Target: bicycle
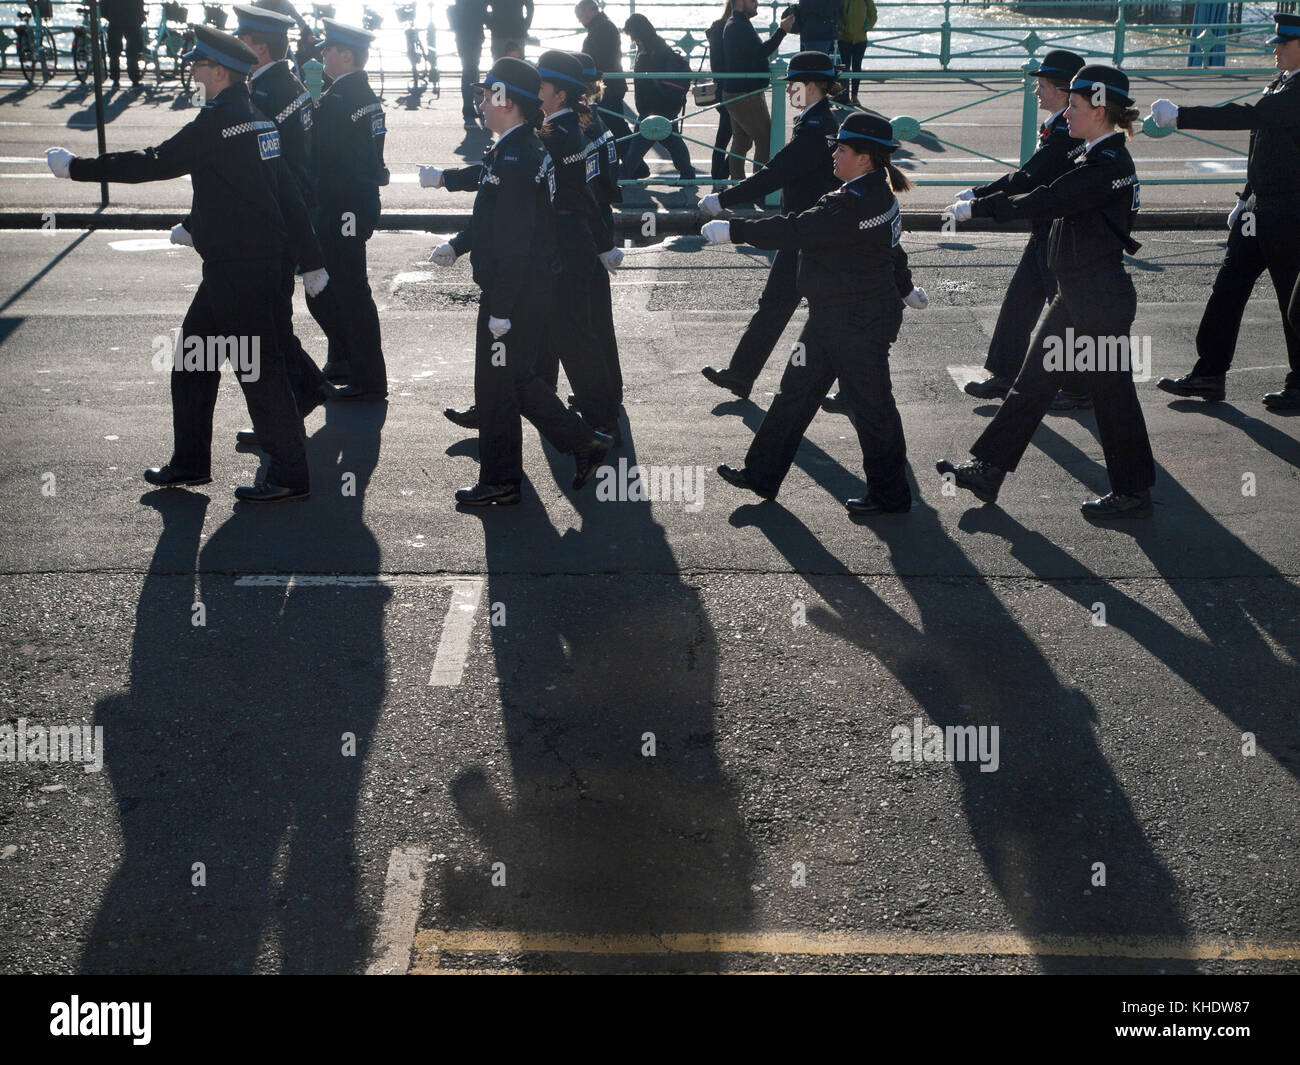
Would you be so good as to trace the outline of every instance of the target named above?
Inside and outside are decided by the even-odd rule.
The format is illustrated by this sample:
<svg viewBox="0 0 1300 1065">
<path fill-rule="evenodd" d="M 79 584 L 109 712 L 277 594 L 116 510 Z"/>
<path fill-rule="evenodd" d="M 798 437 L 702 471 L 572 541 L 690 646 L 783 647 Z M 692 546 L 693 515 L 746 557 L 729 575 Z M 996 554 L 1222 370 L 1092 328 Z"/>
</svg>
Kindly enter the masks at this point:
<svg viewBox="0 0 1300 1065">
<path fill-rule="evenodd" d="M 58 51 L 54 36 L 50 29 L 41 25 L 42 18 L 52 18 L 52 3 L 48 0 L 27 0 L 30 11 L 18 11 L 18 17 L 22 24 L 16 27 L 17 39 L 17 53 L 21 71 L 27 83 L 34 86 L 37 68 L 41 70 L 42 82 L 48 81 L 57 71 Z"/>
<path fill-rule="evenodd" d="M 432 92 L 435 97 L 440 97 L 439 73 L 436 63 L 436 47 L 434 37 L 435 30 L 431 20 L 427 30 L 428 50 L 421 40 L 419 32 L 415 27 L 416 3 L 397 5 L 396 12 L 399 23 L 403 25 L 406 42 L 407 56 L 411 66 L 412 76 L 412 88 L 418 90 L 422 81 Z"/>
<path fill-rule="evenodd" d="M 162 9 L 161 17 L 150 48 L 145 51 L 145 62 L 153 62 L 156 82 L 160 83 L 167 77 L 176 77 L 180 80 L 183 93 L 188 93 L 191 88 L 191 71 L 189 63 L 181 59 L 182 54 L 194 46 L 194 33 L 188 27 L 188 6 L 175 2 L 166 2 L 161 5 Z"/>
<path fill-rule="evenodd" d="M 93 40 L 90 19 L 91 12 L 89 7 L 77 7 L 76 11 L 82 18 L 82 25 L 73 29 L 73 39 L 71 51 L 74 73 L 78 81 L 84 84 L 93 72 Z M 107 57 L 106 35 L 101 25 L 99 29 L 100 39 L 100 57 Z"/>
</svg>

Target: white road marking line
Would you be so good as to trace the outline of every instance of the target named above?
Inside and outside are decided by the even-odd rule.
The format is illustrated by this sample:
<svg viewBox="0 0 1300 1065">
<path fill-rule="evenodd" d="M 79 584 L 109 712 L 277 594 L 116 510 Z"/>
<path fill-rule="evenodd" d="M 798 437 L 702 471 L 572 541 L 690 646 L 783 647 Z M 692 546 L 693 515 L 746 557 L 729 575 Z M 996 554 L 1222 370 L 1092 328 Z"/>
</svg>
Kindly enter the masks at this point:
<svg viewBox="0 0 1300 1065">
<path fill-rule="evenodd" d="M 429 686 L 457 686 L 461 681 L 467 656 L 476 610 L 481 599 L 484 582 L 482 578 L 467 578 L 450 582 L 453 592 L 429 681 Z"/>
<path fill-rule="evenodd" d="M 413 845 L 395 848 L 390 855 L 386 876 L 383 902 L 371 961 L 366 970 L 366 975 L 405 975 L 410 967 L 413 943 L 422 900 L 426 866 L 429 856 L 428 848 Z"/>
<path fill-rule="evenodd" d="M 948 365 L 947 370 L 959 390 L 963 391 L 966 384 L 972 381 L 983 380 L 986 375 L 984 367 L 976 365 Z"/>
</svg>

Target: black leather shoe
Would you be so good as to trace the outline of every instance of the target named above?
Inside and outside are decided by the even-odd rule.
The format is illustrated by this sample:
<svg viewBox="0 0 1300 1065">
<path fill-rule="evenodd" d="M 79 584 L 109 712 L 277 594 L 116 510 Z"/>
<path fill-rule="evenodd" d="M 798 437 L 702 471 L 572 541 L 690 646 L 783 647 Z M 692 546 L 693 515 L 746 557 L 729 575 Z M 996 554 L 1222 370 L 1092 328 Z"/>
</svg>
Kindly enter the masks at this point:
<svg viewBox="0 0 1300 1065">
<path fill-rule="evenodd" d="M 574 453 L 576 469 L 572 484 L 574 490 L 580 490 L 593 476 L 605 457 L 614 445 L 613 439 L 603 432 L 593 431 L 593 440 Z"/>
<path fill-rule="evenodd" d="M 446 408 L 443 413 L 446 418 L 454 424 L 465 429 L 477 430 L 480 426 L 478 414 L 475 406 L 471 406 L 463 410 L 458 410 L 454 408 Z"/>
<path fill-rule="evenodd" d="M 490 485 L 479 483 L 472 487 L 455 491 L 455 499 L 458 504 L 480 507 L 494 505 L 518 505 L 521 500 L 519 485 L 509 484 L 500 484 Z"/>
<path fill-rule="evenodd" d="M 256 432 L 253 428 L 237 430 L 236 439 L 237 445 L 255 447 L 260 446 Z"/>
<path fill-rule="evenodd" d="M 603 434 L 609 437 L 612 442 L 612 448 L 620 448 L 623 444 L 623 439 L 621 429 L 617 424 L 612 426 L 594 426 L 595 431 Z"/>
<path fill-rule="evenodd" d="M 1053 399 L 1049 409 L 1055 411 L 1085 410 L 1093 408 L 1093 401 L 1090 395 L 1085 394 L 1071 393 L 1061 389 Z"/>
<path fill-rule="evenodd" d="M 211 475 L 187 473 L 175 469 L 169 464 L 159 468 L 150 468 L 145 470 L 143 475 L 145 480 L 152 485 L 163 487 L 180 486 L 194 486 L 207 484 L 211 482 Z"/>
<path fill-rule="evenodd" d="M 259 502 L 268 503 L 304 499 L 308 497 L 310 493 L 308 488 L 295 489 L 274 485 L 264 481 L 260 481 L 251 486 L 241 486 L 236 488 L 234 493 L 237 500 L 245 502 Z"/>
<path fill-rule="evenodd" d="M 350 368 L 343 364 L 335 364 L 332 360 L 327 362 L 322 368 L 322 373 L 329 382 L 336 384 L 346 384 L 350 374 Z"/>
<path fill-rule="evenodd" d="M 851 407 L 843 397 L 843 392 L 838 392 L 824 398 L 821 403 L 821 409 L 827 412 L 847 414 L 851 412 Z"/>
<path fill-rule="evenodd" d="M 1200 398 L 1210 401 L 1221 401 L 1225 399 L 1225 375 L 1200 375 L 1188 374 L 1180 378 L 1162 378 L 1156 383 L 1159 389 L 1181 397 Z"/>
<path fill-rule="evenodd" d="M 981 381 L 970 381 L 964 387 L 964 392 L 973 397 L 984 399 L 1005 399 L 1014 385 L 1013 379 L 995 375 Z"/>
<path fill-rule="evenodd" d="M 1273 410 L 1300 410 L 1300 388 L 1286 388 L 1279 392 L 1266 394 L 1263 398 L 1264 405 Z"/>
<path fill-rule="evenodd" d="M 1125 495 L 1112 492 L 1101 498 L 1082 504 L 1081 511 L 1087 518 L 1105 520 L 1120 518 L 1150 518 L 1152 514 L 1152 507 L 1149 490 L 1135 495 Z"/>
<path fill-rule="evenodd" d="M 702 375 L 712 383 L 731 392 L 741 399 L 748 399 L 752 390 L 753 382 L 746 380 L 738 373 L 728 368 L 724 369 L 718 369 L 712 366 L 706 366 L 701 370 Z"/>
<path fill-rule="evenodd" d="M 873 493 L 869 492 L 863 497 L 851 498 L 845 501 L 846 508 L 850 514 L 859 515 L 878 513 L 905 513 L 910 510 L 911 502 L 910 498 L 904 505 L 885 505 Z"/>
<path fill-rule="evenodd" d="M 987 503 L 995 502 L 1006 472 L 989 463 L 976 459 L 958 466 L 945 459 L 936 463 L 936 469 L 942 474 L 953 474 L 957 485 L 970 491 L 980 500 Z"/>
<path fill-rule="evenodd" d="M 731 485 L 754 493 L 766 500 L 774 500 L 777 493 L 759 489 L 751 482 L 745 469 L 737 469 L 725 464 L 717 466 L 717 473 Z"/>
<path fill-rule="evenodd" d="M 380 402 L 386 399 L 387 395 L 386 391 L 375 390 L 362 388 L 354 384 L 349 384 L 335 390 L 333 400 L 338 401 Z"/>
</svg>

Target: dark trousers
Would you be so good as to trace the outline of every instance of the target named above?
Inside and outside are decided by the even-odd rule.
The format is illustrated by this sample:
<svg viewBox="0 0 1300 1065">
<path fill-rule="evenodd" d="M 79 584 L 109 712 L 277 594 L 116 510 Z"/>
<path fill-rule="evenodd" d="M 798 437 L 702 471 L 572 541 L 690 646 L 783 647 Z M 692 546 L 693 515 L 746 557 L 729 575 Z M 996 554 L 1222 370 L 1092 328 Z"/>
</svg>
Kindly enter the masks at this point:
<svg viewBox="0 0 1300 1065">
<path fill-rule="evenodd" d="M 624 103 L 626 92 L 625 82 L 620 88 L 606 84 L 601 100 L 598 106 L 601 118 L 616 140 L 616 148 L 621 161 L 624 157 L 631 142 L 625 139 L 632 133 L 626 118 Z"/>
<path fill-rule="evenodd" d="M 606 376 L 613 391 L 615 406 L 623 400 L 623 382 L 612 308 L 611 276 L 598 259 L 593 259 L 591 298 L 591 318 L 595 341 L 605 368 Z"/>
<path fill-rule="evenodd" d="M 760 297 L 758 309 L 749 322 L 730 361 L 729 368 L 742 376 L 752 384 L 758 376 L 799 304 L 800 297 L 796 290 L 798 249 L 783 249 L 777 251 L 770 268 L 766 284 Z"/>
<path fill-rule="evenodd" d="M 462 70 L 461 77 L 462 111 L 464 120 L 471 121 L 476 119 L 477 114 L 474 104 L 474 87 L 479 80 L 479 68 L 484 40 L 482 34 L 470 35 L 455 33 L 455 39 Z"/>
<path fill-rule="evenodd" d="M 128 66 L 129 79 L 133 82 L 141 81 L 140 59 L 143 43 L 142 25 L 138 24 L 125 24 L 109 20 L 106 37 L 111 79 L 117 82 L 120 78 L 120 58 L 124 41 Z"/>
<path fill-rule="evenodd" d="M 745 469 L 755 487 L 775 493 L 793 462 L 801 440 L 832 383 L 838 376 L 841 393 L 850 405 L 863 454 L 863 465 L 869 491 L 890 507 L 910 502 L 912 496 L 905 476 L 906 450 L 902 424 L 894 401 L 888 363 L 889 347 L 898 334 L 902 319 L 902 303 L 895 298 L 887 308 L 858 305 L 830 307 L 810 306 L 809 320 L 800 335 L 804 365 L 788 364 L 776 395 L 746 454 Z"/>
<path fill-rule="evenodd" d="M 1198 358 L 1191 373 L 1199 375 L 1223 375 L 1230 367 L 1234 356 L 1242 317 L 1257 280 L 1265 270 L 1269 272 L 1283 316 L 1283 331 L 1291 369 L 1286 378 L 1286 387 L 1300 387 L 1300 307 L 1296 306 L 1294 295 L 1300 272 L 1300 243 L 1297 238 L 1299 220 L 1290 209 L 1276 209 L 1267 202 L 1256 206 L 1254 221 L 1255 236 L 1244 236 L 1243 219 L 1239 219 L 1230 233 L 1225 257 L 1217 275 L 1198 330 L 1196 344 Z"/>
<path fill-rule="evenodd" d="M 678 133 L 674 132 L 657 144 L 667 151 L 680 176 L 689 179 L 695 178 L 695 172 L 687 145 Z M 631 138 L 627 151 L 623 158 L 624 171 L 629 177 L 634 175 L 641 164 L 645 155 L 655 143 L 638 134 Z M 674 129 L 681 128 L 674 123 Z"/>
<path fill-rule="evenodd" d="M 332 236 L 322 232 L 318 236 L 330 281 L 320 296 L 307 299 L 309 310 L 329 340 L 328 359 L 335 369 L 346 370 L 349 382 L 363 389 L 387 392 L 386 368 L 381 345 L 379 319 L 367 277 L 366 242 L 362 236 Z"/>
<path fill-rule="evenodd" d="M 281 262 L 274 259 L 226 263 L 204 263 L 201 282 L 183 322 L 180 352 L 170 380 L 173 410 L 174 448 L 171 464 L 182 471 L 209 474 L 213 414 L 220 380 L 220 370 L 210 366 L 187 370 L 182 362 L 187 337 L 204 338 L 205 351 L 210 350 L 207 337 L 246 338 L 247 350 L 258 355 L 249 373 L 237 374 L 260 446 L 270 458 L 269 483 L 295 489 L 310 486 L 302 421 L 298 416 L 277 338 L 276 311 L 280 282 Z"/>
<path fill-rule="evenodd" d="M 732 126 L 730 114 L 725 107 L 719 106 L 715 108 L 719 115 L 719 123 L 714 143 L 714 149 L 711 160 L 711 175 L 714 179 L 723 180 L 728 179 L 730 171 L 729 162 L 726 150 L 730 144 L 732 136 Z"/>
<path fill-rule="evenodd" d="M 1130 277 L 1117 265 L 1112 269 L 1075 278 L 1058 277 L 1058 291 L 1036 336 L 1013 389 L 971 449 L 971 454 L 1004 470 L 1014 471 L 1059 387 L 1093 397 L 1097 423 L 1112 490 L 1121 494 L 1137 494 L 1154 484 L 1154 463 L 1144 419 L 1130 368 L 1073 372 L 1050 370 L 1044 365 L 1054 337 L 1068 351 L 1066 330 L 1072 328 L 1074 337 L 1127 337 L 1136 313 L 1136 293 Z"/>
<path fill-rule="evenodd" d="M 282 263 L 280 297 L 276 304 L 276 325 L 277 341 L 283 354 L 286 371 L 297 408 L 301 417 L 305 417 L 321 403 L 320 390 L 327 382 L 320 369 L 305 351 L 293 328 L 293 300 L 295 280 L 295 265 L 292 255 L 287 255 Z"/>
<path fill-rule="evenodd" d="M 591 434 L 579 416 L 560 401 L 553 386 L 549 386 L 534 372 L 545 345 L 548 293 L 543 285 L 531 285 L 520 292 L 510 315 L 511 330 L 498 340 L 488 330 L 489 314 L 485 298 L 480 300 L 476 336 L 474 395 L 480 422 L 480 481 L 485 484 L 519 484 L 522 480 L 522 417 L 527 418 L 547 441 L 561 451 L 572 453 L 591 440 Z"/>
<path fill-rule="evenodd" d="M 994 375 L 1014 379 L 1020 371 L 1036 325 L 1044 307 L 1055 292 L 1055 280 L 1048 266 L 1047 238 L 1036 235 L 1030 236 L 1009 286 L 1000 310 L 984 366 Z"/>
<path fill-rule="evenodd" d="M 840 64 L 844 70 L 852 72 L 862 72 L 867 44 L 866 40 L 856 43 L 840 40 L 839 44 Z M 861 83 L 860 79 L 846 79 L 849 87 L 846 92 L 855 102 L 859 97 Z"/>
</svg>

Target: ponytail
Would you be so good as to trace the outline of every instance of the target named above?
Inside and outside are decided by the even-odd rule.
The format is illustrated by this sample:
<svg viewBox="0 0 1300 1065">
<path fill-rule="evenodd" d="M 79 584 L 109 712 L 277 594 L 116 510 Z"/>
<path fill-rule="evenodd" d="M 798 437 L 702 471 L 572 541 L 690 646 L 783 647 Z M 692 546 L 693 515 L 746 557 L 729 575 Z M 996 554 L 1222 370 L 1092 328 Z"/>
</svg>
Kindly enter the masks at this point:
<svg viewBox="0 0 1300 1065">
<path fill-rule="evenodd" d="M 886 148 L 873 145 L 867 151 L 874 168 L 886 170 L 891 189 L 896 193 L 905 193 L 911 191 L 914 186 L 910 180 L 892 161 L 892 152 Z"/>
</svg>

